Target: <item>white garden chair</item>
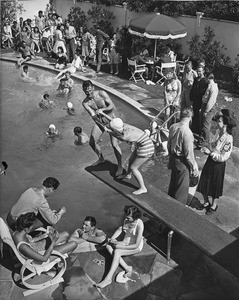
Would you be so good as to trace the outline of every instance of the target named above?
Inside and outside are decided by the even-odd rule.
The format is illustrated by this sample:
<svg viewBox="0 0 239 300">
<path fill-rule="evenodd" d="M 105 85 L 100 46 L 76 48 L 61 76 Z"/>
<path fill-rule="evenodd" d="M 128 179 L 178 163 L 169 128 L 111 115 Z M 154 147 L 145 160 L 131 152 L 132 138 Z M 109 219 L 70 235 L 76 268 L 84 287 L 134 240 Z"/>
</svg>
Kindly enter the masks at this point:
<svg viewBox="0 0 239 300">
<path fill-rule="evenodd" d="M 32 259 L 27 259 L 23 257 L 19 251 L 18 251 L 12 238 L 12 236 L 8 227 L 2 218 L 0 218 L 0 236 L 3 242 L 9 245 L 13 251 L 19 261 L 22 265 L 20 272 L 20 275 L 22 283 L 28 290 L 22 293 L 25 296 L 32 294 L 46 288 L 64 281 L 63 277 L 62 277 L 66 269 L 67 264 L 65 259 L 68 255 L 62 255 L 60 252 L 53 250 L 49 260 L 41 264 L 34 263 Z M 53 278 L 48 275 L 47 276 L 47 272 L 51 270 L 57 263 L 58 267 L 58 270 Z"/>
<path fill-rule="evenodd" d="M 141 80 L 145 82 L 143 75 L 146 71 L 146 65 L 144 64 L 140 64 L 142 65 L 137 64 L 136 60 L 133 60 L 127 59 L 128 63 L 128 68 L 131 73 L 131 78 L 130 76 L 129 80 L 133 79 L 136 83 Z"/>
</svg>

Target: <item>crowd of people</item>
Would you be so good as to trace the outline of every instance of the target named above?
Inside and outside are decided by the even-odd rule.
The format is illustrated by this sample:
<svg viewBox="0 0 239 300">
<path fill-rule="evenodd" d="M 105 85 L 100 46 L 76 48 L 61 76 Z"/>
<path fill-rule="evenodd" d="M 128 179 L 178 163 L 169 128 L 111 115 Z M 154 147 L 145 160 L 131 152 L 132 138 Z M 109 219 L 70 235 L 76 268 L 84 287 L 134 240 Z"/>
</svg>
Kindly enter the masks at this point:
<svg viewBox="0 0 239 300">
<path fill-rule="evenodd" d="M 199 178 L 197 189 L 203 196 L 204 202 L 196 208 L 200 210 L 205 209 L 205 214 L 210 215 L 218 209 L 218 199 L 222 196 L 226 162 L 229 158 L 233 147 L 232 130 L 236 125 L 234 113 L 224 108 L 218 112 L 217 105 L 218 87 L 214 80 L 214 75 L 207 70 L 204 61 L 199 61 L 195 72 L 191 61 L 187 59 L 183 73 L 179 69 L 169 70 L 165 76 L 164 87 L 165 120 L 178 109 L 180 113 L 180 121 L 169 126 L 169 134 L 167 146 L 169 157 L 168 167 L 171 171 L 168 195 L 187 206 L 188 192 L 191 178 Z M 123 223 L 109 239 L 102 230 L 96 228 L 96 221 L 94 217 L 88 215 L 83 222 L 82 228 L 78 228 L 70 235 L 66 232 L 58 233 L 54 228 L 49 235 L 51 241 L 50 246 L 46 248 L 46 243 L 40 247 L 36 244 L 42 239 L 32 237 L 31 232 L 40 227 L 54 226 L 66 212 L 66 208 L 62 207 L 59 211 L 51 210 L 46 198 L 57 189 L 60 183 L 56 178 L 47 177 L 40 188 L 30 188 L 24 192 L 10 211 L 7 217 L 8 226 L 13 230 L 13 239 L 19 252 L 25 257 L 41 262 L 47 261 L 54 249 L 68 254 L 74 251 L 78 245 L 86 242 L 104 245 L 113 257 L 110 269 L 103 281 L 97 284 L 97 288 L 103 288 L 111 283 L 114 274 L 119 264 L 124 268 L 126 277 L 132 275 L 132 266 L 127 265 L 122 256 L 132 255 L 142 250 L 143 246 L 143 233 L 144 227 L 139 209 L 133 205 L 124 207 L 125 218 Z M 74 83 L 70 76 L 78 70 L 84 72 L 89 63 L 93 50 L 96 63 L 96 73 L 100 72 L 105 41 L 109 41 L 107 55 L 110 66 L 110 73 L 118 74 L 121 58 L 123 67 L 127 64 L 127 58 L 132 57 L 131 48 L 132 42 L 126 28 L 110 36 L 97 27 L 95 37 L 84 27 L 78 33 L 68 20 L 64 23 L 56 13 L 39 11 L 34 23 L 28 18 L 25 22 L 20 18 L 19 25 L 15 20 L 11 26 L 7 21 L 4 25 L 2 47 L 13 47 L 20 52 L 22 57 L 17 61 L 17 66 L 23 66 L 21 77 L 30 81 L 28 69 L 25 63 L 35 57 L 36 53 L 43 51 L 56 58 L 55 68 L 61 70 L 55 79 L 60 79 L 58 90 L 67 95 L 72 89 Z M 104 163 L 105 159 L 98 141 L 104 132 L 109 135 L 118 166 L 115 176 L 120 180 L 130 179 L 133 174 L 140 186 L 132 194 L 137 195 L 147 193 L 147 188 L 139 168 L 154 155 L 156 141 L 151 134 L 157 126 L 145 131 L 124 122 L 115 115 L 116 108 L 109 95 L 104 90 L 96 90 L 90 79 L 83 82 L 82 88 L 86 96 L 82 104 L 94 122 L 90 137 L 85 134 L 80 126 L 74 127 L 73 132 L 76 137 L 75 145 L 79 145 L 88 143 L 98 158 L 94 166 Z M 133 145 L 128 165 L 128 170 L 124 170 L 122 164 L 122 152 L 118 141 L 126 142 Z M 195 147 L 199 148 L 208 157 L 200 176 L 194 152 Z M 48 93 L 44 93 L 39 105 L 43 109 L 50 109 L 54 104 Z M 162 61 L 175 61 L 175 54 L 168 44 Z M 218 131 L 216 139 L 212 141 L 210 134 L 211 120 L 217 121 Z M 46 133 L 48 137 L 58 137 L 61 135 L 52 123 Z M 67 102 L 67 110 L 68 114 L 75 114 L 72 102 Z M 126 237 L 121 241 L 117 240 L 123 231 Z M 142 50 L 140 57 L 149 55 Z M 199 139 L 196 145 L 194 135 Z"/>
</svg>

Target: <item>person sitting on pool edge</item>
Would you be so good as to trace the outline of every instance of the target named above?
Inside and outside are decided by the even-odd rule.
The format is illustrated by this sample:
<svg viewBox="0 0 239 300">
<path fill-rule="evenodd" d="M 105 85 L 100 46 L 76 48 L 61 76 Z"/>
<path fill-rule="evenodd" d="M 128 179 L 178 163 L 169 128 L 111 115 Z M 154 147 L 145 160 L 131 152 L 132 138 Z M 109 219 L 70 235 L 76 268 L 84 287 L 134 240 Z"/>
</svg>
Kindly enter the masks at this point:
<svg viewBox="0 0 239 300">
<path fill-rule="evenodd" d="M 97 228 L 96 227 L 96 220 L 94 217 L 90 216 L 86 216 L 83 222 L 83 224 L 82 228 L 79 228 L 74 231 L 70 236 L 68 240 L 68 242 L 72 242 L 73 241 L 77 243 L 77 244 L 81 244 L 87 242 L 95 244 L 102 244 L 106 239 L 106 234 L 101 230 Z"/>
<path fill-rule="evenodd" d="M 31 60 L 33 56 L 35 59 L 36 57 L 34 53 L 29 46 L 28 47 L 25 41 L 22 41 L 22 43 L 19 49 L 19 51 L 21 54 L 21 58 L 20 58 L 17 60 L 16 65 L 17 67 L 21 67 L 23 63 L 24 63 Z"/>
<path fill-rule="evenodd" d="M 79 139 L 75 140 L 75 144 L 78 145 L 86 144 L 89 140 L 89 138 L 87 134 L 83 132 L 81 127 L 78 126 L 73 129 L 74 135 Z"/>
<path fill-rule="evenodd" d="M 73 87 L 73 83 L 74 83 L 72 79 L 69 77 L 71 77 L 71 73 L 68 71 L 66 71 L 64 76 L 60 81 L 60 83 L 58 87 L 58 90 L 65 94 L 67 94 L 71 91 Z"/>
<path fill-rule="evenodd" d="M 39 107 L 43 109 L 47 109 L 52 107 L 53 103 L 52 99 L 51 101 L 50 98 L 50 97 L 48 93 L 44 93 L 42 96 L 42 100 L 39 103 Z"/>
</svg>

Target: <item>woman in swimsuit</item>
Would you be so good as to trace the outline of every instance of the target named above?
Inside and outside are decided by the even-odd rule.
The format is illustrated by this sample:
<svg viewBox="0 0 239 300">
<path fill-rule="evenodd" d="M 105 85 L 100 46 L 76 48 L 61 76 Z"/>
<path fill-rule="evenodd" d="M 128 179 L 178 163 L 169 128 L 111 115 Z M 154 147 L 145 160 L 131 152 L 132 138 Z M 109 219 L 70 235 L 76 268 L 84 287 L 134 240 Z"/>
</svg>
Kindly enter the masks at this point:
<svg viewBox="0 0 239 300">
<path fill-rule="evenodd" d="M 16 223 L 16 230 L 13 234 L 13 239 L 18 251 L 24 258 L 28 259 L 32 259 L 38 263 L 47 262 L 53 250 L 57 250 L 62 254 L 69 254 L 74 251 L 77 246 L 76 242 L 71 242 L 63 243 L 68 239 L 69 235 L 67 232 L 59 233 L 55 230 L 53 230 L 49 234 L 51 241 L 50 246 L 45 250 L 46 238 L 47 238 L 46 234 L 32 238 L 29 234 L 33 227 L 34 222 L 36 218 L 35 213 L 31 212 L 32 213 L 27 213 L 19 216 Z"/>
<path fill-rule="evenodd" d="M 147 193 L 147 189 L 144 183 L 143 178 L 138 168 L 149 159 L 153 155 L 155 150 L 153 142 L 149 136 L 142 130 L 138 128 L 131 125 L 125 123 L 119 118 L 115 118 L 113 119 L 109 116 L 103 114 L 107 119 L 111 120 L 108 129 L 105 125 L 105 131 L 119 140 L 129 143 L 133 143 L 135 148 L 129 159 L 128 169 L 126 173 L 117 177 L 119 179 L 130 178 L 131 172 L 135 177 L 139 184 L 139 189 L 133 192 L 133 194 L 138 195 L 143 193 Z"/>
<path fill-rule="evenodd" d="M 133 205 L 124 207 L 125 218 L 123 224 L 115 232 L 112 237 L 108 240 L 107 249 L 113 256 L 112 264 L 108 273 L 102 282 L 95 286 L 99 288 L 103 288 L 110 284 L 111 284 L 114 273 L 120 264 L 125 270 L 124 277 L 130 277 L 132 274 L 132 266 L 127 265 L 121 256 L 127 256 L 135 254 L 141 251 L 143 247 L 143 234 L 144 226 L 143 222 L 140 218 L 142 214 L 140 210 L 136 206 Z M 118 241 L 117 238 L 124 232 L 124 237 L 123 241 Z"/>
</svg>

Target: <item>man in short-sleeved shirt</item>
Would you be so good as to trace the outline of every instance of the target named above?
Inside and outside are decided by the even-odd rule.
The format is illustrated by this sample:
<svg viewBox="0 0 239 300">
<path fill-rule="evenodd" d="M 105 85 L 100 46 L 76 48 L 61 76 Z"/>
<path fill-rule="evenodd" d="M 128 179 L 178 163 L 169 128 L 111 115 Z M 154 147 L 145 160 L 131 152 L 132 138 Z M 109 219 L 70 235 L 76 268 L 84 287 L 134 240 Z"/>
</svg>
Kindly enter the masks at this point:
<svg viewBox="0 0 239 300">
<path fill-rule="evenodd" d="M 57 223 L 66 211 L 65 207 L 62 207 L 58 212 L 50 209 L 48 202 L 45 197 L 49 195 L 55 191 L 60 184 L 58 180 L 52 177 L 49 177 L 44 180 L 41 188 L 29 188 L 21 195 L 19 199 L 10 211 L 7 217 L 7 222 L 10 228 L 14 231 L 17 218 L 21 215 L 30 212 L 34 212 L 37 217 L 36 223 L 34 225 L 34 229 L 43 226 L 45 227 L 49 225 L 53 225 Z"/>
<path fill-rule="evenodd" d="M 169 195 L 185 205 L 187 203 L 189 184 L 189 176 L 190 174 L 195 176 L 198 175 L 198 166 L 194 154 L 194 139 L 193 134 L 189 127 L 190 121 L 191 123 L 193 113 L 191 108 L 184 108 L 181 113 L 181 118 L 180 122 L 172 125 L 169 130 L 168 150 L 169 154 L 169 169 L 171 169 L 171 177 L 168 191 L 168 195 Z"/>
</svg>

